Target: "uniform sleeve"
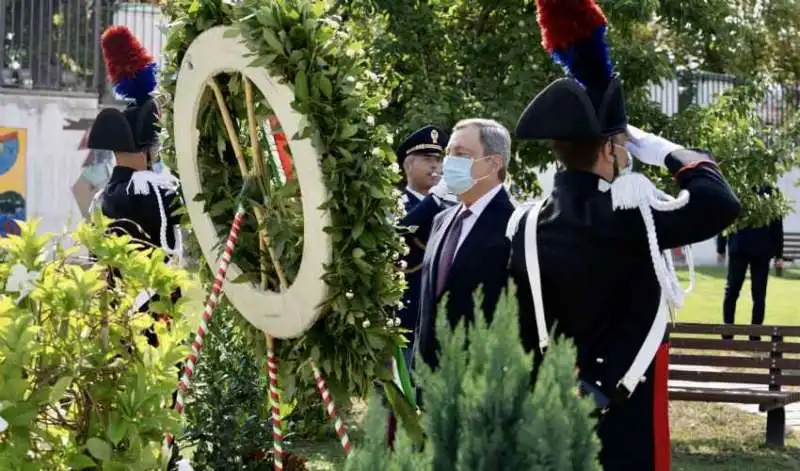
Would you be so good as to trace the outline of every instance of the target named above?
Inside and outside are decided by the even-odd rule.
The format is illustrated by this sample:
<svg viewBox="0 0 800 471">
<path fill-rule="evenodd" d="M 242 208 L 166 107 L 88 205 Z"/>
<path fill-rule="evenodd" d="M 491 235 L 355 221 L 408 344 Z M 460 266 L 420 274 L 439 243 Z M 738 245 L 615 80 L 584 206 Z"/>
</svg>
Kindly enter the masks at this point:
<svg viewBox="0 0 800 471">
<path fill-rule="evenodd" d="M 770 233 L 774 250 L 775 258 L 781 259 L 783 255 L 784 235 L 783 220 L 778 218 L 777 220 L 772 222 L 770 226 Z"/>
<path fill-rule="evenodd" d="M 711 158 L 706 154 L 691 150 L 681 149 L 670 154 L 665 161 L 667 167 L 677 181 L 681 189 L 689 190 L 690 195 L 688 204 L 682 208 L 674 211 L 653 211 L 659 246 L 662 250 L 674 248 L 710 239 L 730 225 L 740 213 L 741 207 L 738 199 Z"/>
<path fill-rule="evenodd" d="M 726 253 L 727 238 L 724 236 L 720 234 L 721 235 L 718 235 L 716 240 L 717 248 L 717 254 L 721 255 L 725 255 Z"/>
<path fill-rule="evenodd" d="M 441 208 L 432 195 L 428 195 L 411 211 L 401 220 L 400 225 L 408 229 L 406 236 L 408 238 L 415 238 L 424 246 L 430 236 L 435 216 L 441 212 L 443 208 Z"/>
<path fill-rule="evenodd" d="M 180 224 L 181 218 L 179 210 L 183 205 L 182 197 L 176 192 L 167 192 L 161 189 L 166 213 L 168 226 L 171 227 Z"/>
</svg>

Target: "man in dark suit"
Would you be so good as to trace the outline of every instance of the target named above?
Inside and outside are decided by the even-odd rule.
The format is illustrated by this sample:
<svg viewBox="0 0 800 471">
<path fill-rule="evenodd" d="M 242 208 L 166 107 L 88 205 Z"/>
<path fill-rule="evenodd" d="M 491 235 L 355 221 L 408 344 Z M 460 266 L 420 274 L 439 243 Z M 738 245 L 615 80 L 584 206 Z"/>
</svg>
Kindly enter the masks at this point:
<svg viewBox="0 0 800 471">
<path fill-rule="evenodd" d="M 460 204 L 444 210 L 435 217 L 423 260 L 419 316 L 415 336 L 414 352 L 418 352 L 427 364 L 435 368 L 438 364 L 435 331 L 437 305 L 444 295 L 449 295 L 446 310 L 449 322 L 453 327 L 462 317 L 468 322 L 473 321 L 474 310 L 473 297 L 475 291 L 482 286 L 484 296 L 482 310 L 491 319 L 502 290 L 506 286 L 508 277 L 507 267 L 510 245 L 504 234 L 507 222 L 514 208 L 502 183 L 510 155 L 510 136 L 508 130 L 496 121 L 479 119 L 460 121 L 453 129 L 443 166 L 443 178 L 449 189 L 458 196 Z"/>
<path fill-rule="evenodd" d="M 763 324 L 765 316 L 765 307 L 770 261 L 775 258 L 776 267 L 780 265 L 783 253 L 783 226 L 782 219 L 777 219 L 766 225 L 761 227 L 741 229 L 727 237 L 719 236 L 717 240 L 717 251 L 721 259 L 725 257 L 727 245 L 728 260 L 727 279 L 723 304 L 723 319 L 726 324 L 734 324 L 736 305 L 749 266 L 751 281 L 751 292 L 753 305 L 751 322 L 754 326 Z M 759 195 L 769 195 L 774 189 L 766 188 L 758 191 Z M 756 341 L 761 339 L 757 336 L 751 336 L 750 339 Z M 732 336 L 723 336 L 723 338 L 732 338 Z"/>
</svg>

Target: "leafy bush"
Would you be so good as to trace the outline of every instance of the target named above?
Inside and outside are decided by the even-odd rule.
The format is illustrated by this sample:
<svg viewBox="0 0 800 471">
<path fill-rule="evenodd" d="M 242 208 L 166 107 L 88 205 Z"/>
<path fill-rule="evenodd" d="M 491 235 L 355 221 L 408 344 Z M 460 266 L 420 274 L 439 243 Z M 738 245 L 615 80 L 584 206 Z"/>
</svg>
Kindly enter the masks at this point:
<svg viewBox="0 0 800 471">
<path fill-rule="evenodd" d="M 196 471 L 208 469 L 271 470 L 273 465 L 268 456 L 272 443 L 272 430 L 270 416 L 268 383 L 263 358 L 259 360 L 237 324 L 236 313 L 226 302 L 217 307 L 217 314 L 209 326 L 209 341 L 205 343 L 201 358 L 201 362 L 194 375 L 191 394 L 187 397 L 186 412 L 188 422 L 185 435 L 177 440 L 180 445 L 194 448 L 192 465 Z"/>
<path fill-rule="evenodd" d="M 572 343 L 562 339 L 551 345 L 540 368 L 535 388 L 530 387 L 532 355 L 526 354 L 519 339 L 518 308 L 513 290 L 503 295 L 492 323 L 488 328 L 482 316 L 476 315 L 477 323 L 467 331 L 461 323 L 452 331 L 447 324 L 447 316 L 440 313 L 437 322 L 437 336 L 441 345 L 440 367 L 436 372 L 422 366 L 418 379 L 425 399 L 423 422 L 427 438 L 422 451 L 418 450 L 403 430 L 399 429 L 395 452 L 389 451 L 385 444 L 385 411 L 376 397 L 371 399 L 365 425 L 365 438 L 344 468 L 348 471 L 433 471 L 491 471 L 501 469 L 548 471 L 597 471 L 601 469 L 597 458 L 599 443 L 594 431 L 595 420 L 589 417 L 594 407 L 590 399 L 580 398 L 577 393 L 576 354 Z"/>
<path fill-rule="evenodd" d="M 775 193 L 767 197 L 757 195 L 753 190 L 775 184 L 781 177 L 799 163 L 796 143 L 800 137 L 800 114 L 794 113 L 783 125 L 775 126 L 766 123 L 758 116 L 758 108 L 765 100 L 767 87 L 764 82 L 755 81 L 731 89 L 718 98 L 714 104 L 704 107 L 693 105 L 671 119 L 663 134 L 681 144 L 711 150 L 723 173 L 742 203 L 742 212 L 729 230 L 763 226 L 775 219 L 784 217 L 792 211 L 784 195 Z M 662 186 L 674 185 L 674 180 L 662 173 Z"/>
<path fill-rule="evenodd" d="M 158 347 L 150 346 L 141 332 L 154 322 L 149 312 L 129 313 L 136 297 L 145 288 L 153 289 L 164 300 L 177 288 L 185 288 L 189 279 L 185 272 L 166 266 L 162 250 L 138 252 L 127 237 L 111 237 L 105 234 L 107 221 L 97 219 L 94 224 L 82 223 L 72 236 L 79 245 L 66 249 L 49 235 L 36 235 L 36 223 L 20 223 L 21 235 L 0 240 L 4 258 L 0 264 L 0 283 L 5 287 L 9 278 L 22 274 L 31 281 L 21 294 L 4 289 L 0 297 L 0 415 L 9 425 L 0 435 L 0 470 L 56 470 L 81 469 L 128 470 L 155 469 L 165 465 L 170 455 L 161 451 L 165 432 L 178 433 L 182 420 L 169 406 L 177 383 L 176 366 L 188 351 L 180 344 L 188 332 L 178 313 L 181 303 L 159 302 L 150 307 L 158 312 L 174 315 L 171 328 L 157 322 Z M 67 261 L 82 246 L 97 257 L 97 263 L 87 268 Z M 112 290 L 106 281 L 109 268 L 121 271 Z M 44 256 L 47 244 L 55 244 L 54 258 Z"/>
</svg>

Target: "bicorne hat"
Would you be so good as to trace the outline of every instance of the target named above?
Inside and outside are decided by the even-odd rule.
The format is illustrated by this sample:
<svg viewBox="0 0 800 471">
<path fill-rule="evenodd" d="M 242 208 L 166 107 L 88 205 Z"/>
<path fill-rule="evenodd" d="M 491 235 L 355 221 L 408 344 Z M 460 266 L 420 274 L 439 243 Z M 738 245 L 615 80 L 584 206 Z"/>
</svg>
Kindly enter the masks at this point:
<svg viewBox="0 0 800 471">
<path fill-rule="evenodd" d="M 628 123 L 625 101 L 619 75 L 614 73 L 606 40 L 607 22 L 604 13 L 594 0 L 537 0 L 537 18 L 542 34 L 542 45 L 565 70 L 567 77 L 558 79 L 551 83 L 534 98 L 521 115 L 515 130 L 516 137 L 525 140 L 547 139 L 558 140 L 575 140 L 608 137 L 625 131 Z"/>
<path fill-rule="evenodd" d="M 158 122 L 160 114 L 157 104 L 151 94 L 157 86 L 156 65 L 152 57 L 126 26 L 110 26 L 102 35 L 101 44 L 109 79 L 112 83 L 117 94 L 129 101 L 125 109 L 107 108 L 100 111 L 90 131 L 87 141 L 87 148 L 120 152 L 138 152 L 157 143 L 160 127 Z"/>
</svg>

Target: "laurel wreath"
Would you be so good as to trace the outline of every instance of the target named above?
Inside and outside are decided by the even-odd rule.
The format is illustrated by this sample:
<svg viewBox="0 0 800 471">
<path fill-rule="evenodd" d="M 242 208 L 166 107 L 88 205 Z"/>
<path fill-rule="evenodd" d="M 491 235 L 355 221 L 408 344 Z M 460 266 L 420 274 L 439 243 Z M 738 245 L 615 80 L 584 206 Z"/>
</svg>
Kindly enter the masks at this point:
<svg viewBox="0 0 800 471">
<path fill-rule="evenodd" d="M 391 381 L 391 372 L 386 365 L 402 335 L 394 315 L 404 288 L 401 257 L 407 249 L 394 229 L 403 211 L 396 185 L 399 173 L 392 148 L 391 133 L 373 119 L 387 101 L 360 45 L 349 38 L 336 19 L 325 15 L 328 5 L 325 1 L 283 0 L 272 1 L 244 0 L 233 6 L 219 1 L 200 2 L 200 8 L 172 7 L 171 15 L 180 24 L 172 29 L 166 45 L 169 59 L 162 83 L 165 103 L 174 92 L 174 73 L 191 41 L 205 29 L 229 23 L 253 53 L 252 67 L 266 67 L 272 76 L 281 78 L 294 89 L 295 99 L 292 107 L 304 117 L 298 138 L 310 138 L 318 152 L 324 181 L 330 196 L 323 208 L 331 214 L 331 225 L 324 230 L 332 239 L 332 261 L 325 269 L 324 279 L 330 296 L 321 304 L 322 317 L 303 337 L 285 343 L 280 353 L 297 367 L 313 358 L 325 371 L 334 389 L 344 388 L 351 394 L 363 394 L 374 380 Z M 201 174 L 207 213 L 219 227 L 221 236 L 226 233 L 235 209 L 229 196 L 241 183 L 229 158 L 222 124 L 210 106 L 199 115 Z M 297 266 L 302 254 L 292 250 L 302 246 L 302 217 L 297 212 L 298 189 L 286 184 L 270 195 L 278 207 L 268 209 L 275 215 L 267 224 L 284 266 Z M 254 221 L 243 228 L 235 260 L 248 279 L 235 281 L 251 282 L 259 276 L 258 262 L 263 261 Z M 237 77 L 219 78 L 226 88 L 231 112 L 244 130 L 246 114 Z M 169 132 L 171 115 L 168 109 L 163 113 L 165 129 Z M 164 151 L 170 153 L 170 137 L 165 135 Z"/>
</svg>

